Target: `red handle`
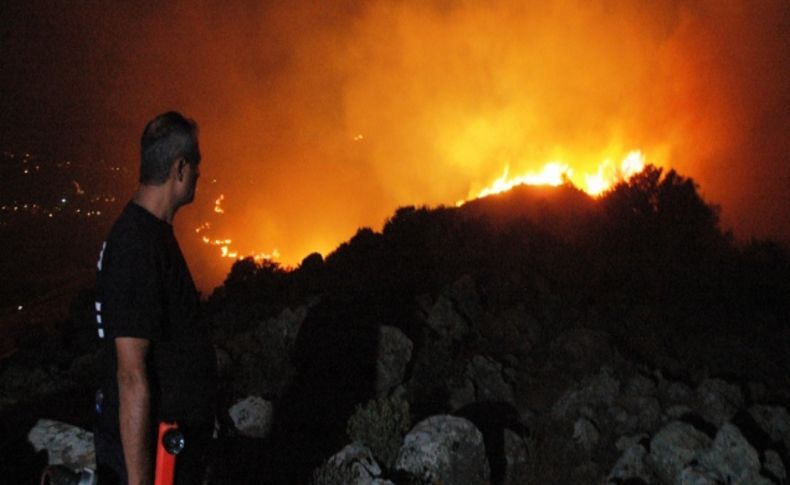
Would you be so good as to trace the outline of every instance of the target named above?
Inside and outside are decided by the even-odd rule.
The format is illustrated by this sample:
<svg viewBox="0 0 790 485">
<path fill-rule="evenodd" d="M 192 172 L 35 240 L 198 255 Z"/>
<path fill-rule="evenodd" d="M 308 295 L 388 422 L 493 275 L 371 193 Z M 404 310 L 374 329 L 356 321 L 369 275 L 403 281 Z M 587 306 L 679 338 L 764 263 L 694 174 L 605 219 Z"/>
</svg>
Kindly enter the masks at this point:
<svg viewBox="0 0 790 485">
<path fill-rule="evenodd" d="M 157 444 L 155 476 L 155 485 L 172 485 L 174 481 L 175 466 L 176 456 L 167 451 L 164 442 L 164 437 L 167 432 L 172 429 L 177 430 L 178 428 L 175 423 L 167 423 L 163 422 L 159 426 Z"/>
</svg>

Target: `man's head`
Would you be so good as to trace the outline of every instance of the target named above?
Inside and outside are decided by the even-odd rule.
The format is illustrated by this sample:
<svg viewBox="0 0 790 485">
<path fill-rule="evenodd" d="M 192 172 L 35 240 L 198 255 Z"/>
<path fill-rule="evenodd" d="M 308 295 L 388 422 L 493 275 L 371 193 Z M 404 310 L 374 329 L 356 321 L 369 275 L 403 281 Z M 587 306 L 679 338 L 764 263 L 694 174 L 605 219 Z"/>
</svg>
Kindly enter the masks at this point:
<svg viewBox="0 0 790 485">
<path fill-rule="evenodd" d="M 149 186 L 161 186 L 170 180 L 177 194 L 177 206 L 192 202 L 196 182 L 199 175 L 198 167 L 201 157 L 198 143 L 197 124 L 179 113 L 171 111 L 157 116 L 147 124 L 141 138 L 141 161 L 139 183 Z"/>
</svg>

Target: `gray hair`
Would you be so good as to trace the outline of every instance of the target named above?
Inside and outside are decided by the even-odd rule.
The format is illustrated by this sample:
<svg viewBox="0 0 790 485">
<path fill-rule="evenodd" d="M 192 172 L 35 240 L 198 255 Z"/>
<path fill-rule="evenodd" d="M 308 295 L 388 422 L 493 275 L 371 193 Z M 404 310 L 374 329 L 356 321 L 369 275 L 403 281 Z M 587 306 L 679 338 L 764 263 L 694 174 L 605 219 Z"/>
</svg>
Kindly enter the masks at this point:
<svg viewBox="0 0 790 485">
<path fill-rule="evenodd" d="M 166 181 L 173 163 L 182 156 L 188 163 L 195 165 L 200 163 L 201 157 L 197 137 L 198 128 L 196 123 L 177 112 L 171 111 L 157 116 L 146 125 L 141 138 L 141 161 L 139 182 L 148 185 L 161 185 Z"/>
</svg>

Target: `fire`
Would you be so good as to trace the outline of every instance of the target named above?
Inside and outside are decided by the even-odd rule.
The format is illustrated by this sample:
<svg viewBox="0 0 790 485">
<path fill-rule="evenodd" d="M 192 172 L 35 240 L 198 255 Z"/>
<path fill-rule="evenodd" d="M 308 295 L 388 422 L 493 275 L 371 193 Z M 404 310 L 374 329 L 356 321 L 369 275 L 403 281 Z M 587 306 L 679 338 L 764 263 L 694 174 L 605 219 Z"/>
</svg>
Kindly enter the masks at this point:
<svg viewBox="0 0 790 485">
<path fill-rule="evenodd" d="M 215 201 L 214 209 L 213 209 L 215 213 L 221 214 L 225 212 L 224 211 L 221 206 L 222 201 L 224 201 L 224 195 L 221 194 Z"/>
<path fill-rule="evenodd" d="M 251 257 L 257 262 L 277 260 L 280 256 L 280 252 L 275 248 L 271 253 L 253 251 L 243 256 L 239 251 L 231 246 L 234 241 L 230 238 L 211 238 L 203 234 L 201 241 L 205 244 L 219 248 L 221 258 L 242 259 L 246 257 Z M 221 193 L 214 203 L 213 212 L 221 216 L 226 211 L 221 206 L 226 197 Z M 212 224 L 207 220 L 195 228 L 195 233 L 199 234 L 211 228 Z"/>
<path fill-rule="evenodd" d="M 535 185 L 558 186 L 569 182 L 592 196 L 598 196 L 619 182 L 625 180 L 642 171 L 645 165 L 645 159 L 643 153 L 639 150 L 633 150 L 626 155 L 618 167 L 609 158 L 600 163 L 595 173 L 584 173 L 578 177 L 569 165 L 559 161 L 553 161 L 546 164 L 540 172 L 529 172 L 525 174 L 509 177 L 510 167 L 506 165 L 502 176 L 483 189 L 475 193 L 470 191 L 467 199 L 457 202 L 458 207 L 468 201 L 507 191 L 519 185 Z"/>
</svg>

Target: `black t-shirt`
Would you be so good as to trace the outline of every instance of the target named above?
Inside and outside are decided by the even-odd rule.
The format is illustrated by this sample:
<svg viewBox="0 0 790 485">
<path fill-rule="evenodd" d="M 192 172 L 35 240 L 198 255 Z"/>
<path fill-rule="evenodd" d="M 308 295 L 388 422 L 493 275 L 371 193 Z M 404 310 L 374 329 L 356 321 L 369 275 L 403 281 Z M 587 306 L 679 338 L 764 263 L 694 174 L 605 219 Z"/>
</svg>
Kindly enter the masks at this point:
<svg viewBox="0 0 790 485">
<path fill-rule="evenodd" d="M 98 265 L 97 282 L 96 318 L 99 338 L 104 342 L 105 355 L 103 387 L 105 413 L 117 419 L 118 392 L 117 383 L 117 358 L 114 338 L 119 337 L 135 337 L 150 340 L 147 365 L 153 418 L 159 421 L 204 421 L 212 418 L 215 388 L 216 362 L 208 328 L 197 318 L 199 296 L 170 224 L 159 219 L 137 204 L 130 202 L 115 223 L 102 247 Z"/>
</svg>

